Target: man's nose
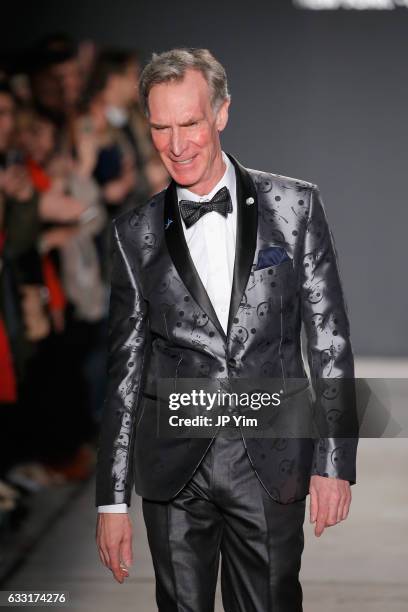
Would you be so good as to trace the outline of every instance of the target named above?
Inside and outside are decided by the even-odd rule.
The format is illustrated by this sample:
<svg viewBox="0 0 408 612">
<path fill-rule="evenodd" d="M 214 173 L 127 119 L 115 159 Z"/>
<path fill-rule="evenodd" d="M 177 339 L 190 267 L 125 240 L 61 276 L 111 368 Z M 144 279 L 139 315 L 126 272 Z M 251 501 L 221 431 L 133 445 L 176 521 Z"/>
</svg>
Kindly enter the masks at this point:
<svg viewBox="0 0 408 612">
<path fill-rule="evenodd" d="M 185 140 L 179 128 L 172 129 L 170 145 L 171 147 L 171 152 L 176 156 L 180 156 L 183 152 L 185 148 Z"/>
</svg>

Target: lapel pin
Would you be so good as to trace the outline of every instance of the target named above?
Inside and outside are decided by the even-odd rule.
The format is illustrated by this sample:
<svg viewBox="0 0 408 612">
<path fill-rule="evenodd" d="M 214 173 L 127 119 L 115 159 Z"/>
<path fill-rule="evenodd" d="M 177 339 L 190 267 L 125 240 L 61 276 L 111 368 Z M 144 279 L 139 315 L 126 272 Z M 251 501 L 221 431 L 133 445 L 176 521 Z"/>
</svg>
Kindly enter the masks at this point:
<svg viewBox="0 0 408 612">
<path fill-rule="evenodd" d="M 246 200 L 246 204 L 248 205 L 252 205 L 254 202 L 255 201 L 253 197 L 248 197 Z"/>
<path fill-rule="evenodd" d="M 170 225 L 173 221 L 172 219 L 168 219 L 165 225 L 165 230 L 167 230 L 168 229 Z"/>
</svg>

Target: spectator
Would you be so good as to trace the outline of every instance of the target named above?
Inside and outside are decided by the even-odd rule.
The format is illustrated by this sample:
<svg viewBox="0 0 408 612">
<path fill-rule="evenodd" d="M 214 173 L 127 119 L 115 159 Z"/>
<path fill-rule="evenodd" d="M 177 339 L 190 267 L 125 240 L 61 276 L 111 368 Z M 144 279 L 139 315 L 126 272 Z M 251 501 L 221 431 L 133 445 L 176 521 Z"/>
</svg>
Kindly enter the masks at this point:
<svg viewBox="0 0 408 612">
<path fill-rule="evenodd" d="M 108 218 L 140 203 L 167 185 L 168 177 L 151 143 L 149 127 L 139 106 L 138 95 L 139 61 L 135 52 L 99 48 L 88 39 L 76 45 L 67 35 L 57 33 L 43 38 L 27 53 L 0 53 L 0 527 L 3 512 L 15 508 L 20 498 L 15 486 L 31 491 L 70 479 L 84 479 L 92 472 L 95 458 L 94 448 L 105 385 L 108 285 Z"/>
<path fill-rule="evenodd" d="M 152 146 L 147 125 L 138 103 L 138 81 L 140 68 L 136 52 L 117 50 L 106 50 L 99 56 L 89 83 L 88 98 L 92 100 L 98 99 L 102 107 L 109 126 L 116 132 L 118 139 L 127 145 L 132 152 L 136 178 L 135 187 L 122 208 L 127 208 L 140 205 L 153 193 L 163 189 L 167 182 L 167 174 L 164 169 Z"/>
</svg>

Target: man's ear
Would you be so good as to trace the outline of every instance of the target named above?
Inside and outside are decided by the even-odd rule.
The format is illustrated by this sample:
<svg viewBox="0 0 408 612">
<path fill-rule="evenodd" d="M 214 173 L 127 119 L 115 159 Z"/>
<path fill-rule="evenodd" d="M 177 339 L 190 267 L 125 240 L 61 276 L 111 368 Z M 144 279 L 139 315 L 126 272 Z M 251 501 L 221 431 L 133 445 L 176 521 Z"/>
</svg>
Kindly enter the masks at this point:
<svg viewBox="0 0 408 612">
<path fill-rule="evenodd" d="M 216 120 L 216 127 L 219 132 L 223 131 L 227 124 L 229 115 L 229 111 L 230 101 L 229 99 L 225 99 L 219 109 L 217 113 Z"/>
</svg>

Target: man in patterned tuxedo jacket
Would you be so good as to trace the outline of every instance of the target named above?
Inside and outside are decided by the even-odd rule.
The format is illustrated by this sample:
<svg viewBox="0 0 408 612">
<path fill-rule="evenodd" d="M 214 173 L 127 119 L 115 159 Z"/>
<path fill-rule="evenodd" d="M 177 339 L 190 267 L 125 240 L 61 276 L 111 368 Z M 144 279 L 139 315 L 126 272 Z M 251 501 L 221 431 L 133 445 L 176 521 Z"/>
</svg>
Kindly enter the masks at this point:
<svg viewBox="0 0 408 612">
<path fill-rule="evenodd" d="M 223 605 L 227 612 L 302 611 L 302 591 L 298 577 L 301 559 L 306 495 L 311 494 L 310 515 L 317 535 L 347 517 L 351 500 L 350 485 L 355 482 L 356 438 L 260 438 L 224 434 L 199 438 L 157 437 L 156 408 L 158 378 L 179 379 L 203 377 L 208 379 L 279 378 L 285 391 L 292 380 L 307 380 L 301 349 L 301 327 L 305 330 L 310 378 L 316 394 L 325 393 L 324 379 L 352 379 L 354 374 L 349 325 L 332 241 L 318 187 L 304 181 L 246 168 L 221 149 L 220 134 L 227 124 L 230 98 L 224 69 L 207 49 L 176 49 L 154 56 L 141 75 L 140 93 L 150 124 L 153 141 L 172 179 L 168 187 L 139 209 L 125 213 L 113 223 L 113 259 L 110 325 L 108 393 L 104 409 L 97 466 L 96 503 L 98 507 L 97 542 L 101 560 L 122 583 L 132 560 L 131 524 L 127 514 L 133 486 L 143 500 L 143 511 L 156 577 L 156 597 L 159 611 L 212 611 L 220 556 Z M 295 391 L 307 402 L 304 385 Z"/>
</svg>

